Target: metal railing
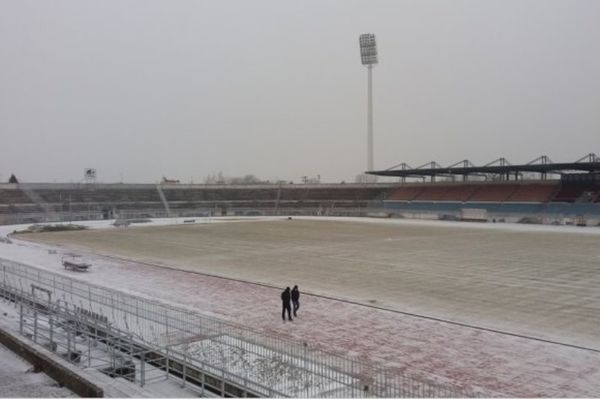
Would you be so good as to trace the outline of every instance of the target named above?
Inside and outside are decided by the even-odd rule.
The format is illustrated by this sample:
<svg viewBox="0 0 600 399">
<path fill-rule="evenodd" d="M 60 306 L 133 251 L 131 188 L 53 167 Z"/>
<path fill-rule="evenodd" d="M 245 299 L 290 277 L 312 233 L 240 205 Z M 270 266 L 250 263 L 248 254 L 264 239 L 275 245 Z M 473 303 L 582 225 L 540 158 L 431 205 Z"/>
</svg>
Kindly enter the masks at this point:
<svg viewBox="0 0 600 399">
<path fill-rule="evenodd" d="M 113 207 L 108 213 L 98 209 L 83 209 L 68 211 L 58 209 L 52 212 L 42 212 L 20 211 L 8 213 L 0 213 L 0 225 L 71 222 L 111 219 L 157 218 L 178 217 L 248 216 L 354 216 L 359 217 L 383 210 L 383 201 L 363 201 L 361 206 L 354 204 L 350 206 L 344 205 L 342 201 L 315 201 L 311 204 L 300 204 L 295 202 L 283 203 L 279 207 L 272 204 L 261 206 L 251 206 L 223 201 L 228 205 L 222 209 L 217 202 L 204 205 L 197 204 L 191 207 L 187 206 L 180 207 L 172 203 L 168 212 L 163 208 L 148 208 L 137 206 L 130 208 Z"/>
<path fill-rule="evenodd" d="M 139 345 L 194 369 L 200 369 L 246 388 L 260 396 L 325 397 L 403 397 L 456 397 L 475 396 L 474 391 L 451 384 L 442 384 L 413 377 L 397 370 L 387 369 L 378 365 L 327 352 L 315 346 L 274 335 L 165 304 L 85 282 L 16 262 L 0 259 L 2 288 L 19 296 L 47 302 L 60 309 L 68 309 L 97 324 L 103 324 L 130 337 Z"/>
</svg>

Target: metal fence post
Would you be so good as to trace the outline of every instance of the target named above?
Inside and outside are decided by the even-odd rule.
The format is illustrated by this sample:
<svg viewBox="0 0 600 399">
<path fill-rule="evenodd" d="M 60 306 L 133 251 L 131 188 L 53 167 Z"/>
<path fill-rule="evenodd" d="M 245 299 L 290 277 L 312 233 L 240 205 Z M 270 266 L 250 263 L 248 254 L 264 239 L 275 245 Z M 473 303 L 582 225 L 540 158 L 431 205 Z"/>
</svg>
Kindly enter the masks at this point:
<svg viewBox="0 0 600 399">
<path fill-rule="evenodd" d="M 116 362 L 115 345 L 115 339 L 113 335 L 111 333 L 110 337 L 111 355 L 111 363 L 113 368 L 117 367 L 116 366 Z"/>
<path fill-rule="evenodd" d="M 53 348 L 53 320 L 52 313 L 50 313 L 49 318 L 49 334 L 50 348 Z M 52 349 L 51 350 L 52 352 Z"/>
<path fill-rule="evenodd" d="M 37 308 L 34 308 L 34 329 L 33 334 L 34 342 L 37 343 L 38 324 L 38 315 Z"/>
<path fill-rule="evenodd" d="M 169 321 L 168 312 L 166 308 L 165 311 L 165 327 L 167 342 L 169 342 Z"/>
<path fill-rule="evenodd" d="M 145 383 L 145 352 L 142 351 L 140 359 L 141 368 L 140 375 L 140 379 L 141 387 L 143 387 Z"/>
<path fill-rule="evenodd" d="M 184 347 L 183 361 L 182 368 L 182 387 L 185 387 L 186 381 L 186 373 L 187 355 L 187 343 Z"/>
<path fill-rule="evenodd" d="M 87 337 L 88 347 L 88 367 L 91 367 L 91 337 L 89 333 L 88 333 Z"/>
<path fill-rule="evenodd" d="M 167 380 L 169 378 L 170 368 L 170 359 L 169 350 L 169 346 L 167 346 L 166 351 L 166 355 L 165 359 L 166 369 L 165 367 L 166 372 L 166 376 Z"/>
<path fill-rule="evenodd" d="M 225 371 L 226 370 L 222 369 L 221 387 L 221 397 L 225 397 Z"/>
<path fill-rule="evenodd" d="M 308 345 L 307 342 L 303 342 L 303 359 L 304 369 L 304 373 L 307 373 L 308 368 L 307 349 Z M 305 383 L 306 391 L 306 395 L 308 398 L 309 394 L 309 384 L 307 383 Z M 306 376 L 307 381 L 308 380 L 308 376 Z"/>
<path fill-rule="evenodd" d="M 24 320 L 23 309 L 23 305 L 22 298 L 19 302 L 20 310 L 19 312 L 20 316 L 20 325 L 19 330 L 21 335 L 23 335 L 24 329 Z"/>
<path fill-rule="evenodd" d="M 68 327 L 68 319 L 67 321 L 66 329 L 67 331 L 67 358 L 70 362 L 71 358 L 71 330 L 69 325 Z"/>
</svg>

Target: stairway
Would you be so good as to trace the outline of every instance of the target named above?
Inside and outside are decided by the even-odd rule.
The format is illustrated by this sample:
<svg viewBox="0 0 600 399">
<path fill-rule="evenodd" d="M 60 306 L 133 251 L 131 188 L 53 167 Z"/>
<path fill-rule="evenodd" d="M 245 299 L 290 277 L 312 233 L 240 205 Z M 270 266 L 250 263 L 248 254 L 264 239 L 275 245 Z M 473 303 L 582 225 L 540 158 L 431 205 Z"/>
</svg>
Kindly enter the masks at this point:
<svg viewBox="0 0 600 399">
<path fill-rule="evenodd" d="M 40 195 L 38 194 L 32 189 L 25 184 L 19 184 L 19 187 L 24 194 L 34 203 L 42 209 L 46 215 L 47 221 L 55 221 L 53 222 L 61 221 L 60 215 L 58 214 L 53 206 L 42 199 Z"/>
<path fill-rule="evenodd" d="M 159 185 L 161 184 L 157 184 L 156 187 L 160 197 L 163 204 L 168 217 L 171 217 L 171 213 L 170 208 L 163 191 L 161 186 Z"/>
</svg>

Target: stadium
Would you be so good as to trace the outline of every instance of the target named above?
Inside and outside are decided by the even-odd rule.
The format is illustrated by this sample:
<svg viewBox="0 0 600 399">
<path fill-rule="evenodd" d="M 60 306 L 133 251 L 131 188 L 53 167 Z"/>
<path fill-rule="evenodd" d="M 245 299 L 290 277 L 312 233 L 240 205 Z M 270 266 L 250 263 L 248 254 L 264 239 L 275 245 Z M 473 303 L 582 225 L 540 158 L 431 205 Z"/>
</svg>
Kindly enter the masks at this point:
<svg viewBox="0 0 600 399">
<path fill-rule="evenodd" d="M 0 143 L 0 396 L 18 397 L 427 398 L 486 397 L 600 397 L 600 158 L 597 154 L 600 94 L 600 2 L 576 1 L 481 2 L 357 1 L 302 2 L 278 1 L 9 1 L 0 2 Z"/>
<path fill-rule="evenodd" d="M 4 327 L 16 333 L 2 338 L 59 374 L 78 376 L 79 385 L 67 387 L 84 396 L 296 396 L 317 397 L 595 396 L 600 392 L 599 289 L 600 158 L 591 154 L 572 162 L 553 163 L 547 156 L 515 166 L 502 158 L 480 167 L 466 161 L 445 167 L 433 162 L 414 168 L 405 164 L 368 174 L 398 178 L 394 183 L 199 185 L 186 184 L 18 183 L 0 185 L 1 256 Z M 300 312 L 293 322 L 281 322 L 281 289 L 297 284 L 302 292 Z"/>
<path fill-rule="evenodd" d="M 578 217 L 577 223 L 594 223 L 598 220 L 600 197 L 600 158 L 592 152 L 575 162 L 553 163 L 544 155 L 524 165 L 511 165 L 504 157 L 482 166 L 476 166 L 467 160 L 445 167 L 433 162 L 414 169 L 403 163 L 387 170 L 367 172 L 374 176 L 398 177 L 401 183 L 362 184 L 358 183 L 328 184 L 289 184 L 281 182 L 273 184 L 229 185 L 222 184 L 202 185 L 164 183 L 160 184 L 5 184 L 1 185 L 0 223 L 7 224 L 145 217 L 232 216 L 280 215 L 365 216 L 374 212 L 385 217 L 409 217 L 458 220 L 465 217 L 464 212 L 477 219 L 495 221 L 503 218 L 507 220 L 540 223 L 569 224 Z M 408 179 L 420 181 L 411 183 Z"/>
</svg>

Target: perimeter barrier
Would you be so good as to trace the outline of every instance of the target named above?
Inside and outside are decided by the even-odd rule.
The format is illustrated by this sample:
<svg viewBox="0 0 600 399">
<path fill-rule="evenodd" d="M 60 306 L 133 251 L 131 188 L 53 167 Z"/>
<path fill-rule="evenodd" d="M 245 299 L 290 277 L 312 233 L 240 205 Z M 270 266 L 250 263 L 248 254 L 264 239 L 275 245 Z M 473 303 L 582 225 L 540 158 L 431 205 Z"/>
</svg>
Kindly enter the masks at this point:
<svg viewBox="0 0 600 399">
<path fill-rule="evenodd" d="M 300 397 L 470 397 L 479 396 L 473 390 L 456 384 L 435 382 L 412 376 L 404 372 L 353 358 L 328 352 L 311 343 L 300 342 L 196 313 L 191 311 L 93 284 L 9 260 L 0 259 L 2 274 L 0 295 L 13 302 L 19 311 L 20 330 L 24 335 L 55 350 L 63 344 L 67 350 L 66 359 L 91 365 L 93 359 L 103 366 L 102 372 L 114 374 L 116 369 L 105 366 L 127 358 L 126 364 L 137 364 L 138 371 L 130 379 L 143 385 L 147 382 L 149 371 L 153 370 L 155 378 L 178 378 L 182 384 L 191 384 L 217 392 L 223 396 Z M 100 356 L 91 354 L 101 347 L 113 354 L 99 363 Z M 87 346 L 87 350 L 78 350 L 72 356 L 74 345 Z"/>
</svg>

